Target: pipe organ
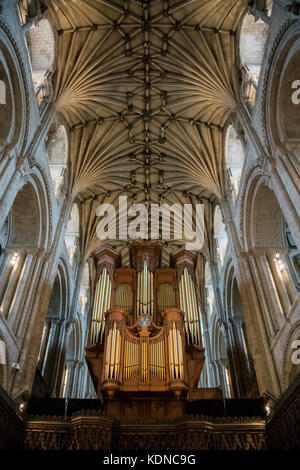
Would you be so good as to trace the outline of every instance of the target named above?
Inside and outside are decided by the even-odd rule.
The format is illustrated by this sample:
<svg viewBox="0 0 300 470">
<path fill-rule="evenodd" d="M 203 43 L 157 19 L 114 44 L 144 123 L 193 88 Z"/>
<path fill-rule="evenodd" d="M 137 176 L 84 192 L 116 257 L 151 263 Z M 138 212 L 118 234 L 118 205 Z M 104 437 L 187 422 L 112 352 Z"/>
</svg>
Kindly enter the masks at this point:
<svg viewBox="0 0 300 470">
<path fill-rule="evenodd" d="M 86 359 L 98 396 L 103 398 L 105 402 L 114 400 L 118 402 L 129 393 L 134 394 L 142 393 L 161 394 L 178 399 L 191 399 L 195 396 L 204 360 L 204 352 L 201 341 L 199 310 L 196 293 L 194 272 L 196 259 L 194 254 L 183 249 L 173 253 L 169 267 L 160 267 L 160 243 L 144 242 L 133 242 L 130 248 L 131 266 L 120 266 L 120 258 L 117 252 L 109 248 L 104 248 L 95 255 L 97 277 L 90 331 L 89 343 L 86 349 Z"/>
</svg>

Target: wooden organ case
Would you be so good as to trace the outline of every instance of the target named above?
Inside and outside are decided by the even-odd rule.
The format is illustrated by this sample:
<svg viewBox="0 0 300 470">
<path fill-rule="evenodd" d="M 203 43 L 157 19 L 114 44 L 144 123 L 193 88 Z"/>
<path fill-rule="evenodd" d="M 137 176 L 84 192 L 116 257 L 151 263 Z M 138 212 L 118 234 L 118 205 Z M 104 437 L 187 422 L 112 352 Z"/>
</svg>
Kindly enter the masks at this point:
<svg viewBox="0 0 300 470">
<path fill-rule="evenodd" d="M 185 401 L 199 398 L 199 391 L 197 387 L 204 361 L 204 351 L 201 338 L 200 317 L 195 288 L 195 267 L 196 255 L 181 248 L 171 256 L 170 267 L 160 267 L 160 244 L 151 242 L 133 242 L 130 247 L 131 267 L 120 267 L 120 258 L 114 250 L 105 248 L 96 254 L 97 280 L 88 346 L 86 348 L 86 359 L 98 397 L 104 400 L 105 408 L 116 417 L 130 417 L 134 418 L 143 416 L 163 418 L 180 416 L 183 412 Z"/>
</svg>

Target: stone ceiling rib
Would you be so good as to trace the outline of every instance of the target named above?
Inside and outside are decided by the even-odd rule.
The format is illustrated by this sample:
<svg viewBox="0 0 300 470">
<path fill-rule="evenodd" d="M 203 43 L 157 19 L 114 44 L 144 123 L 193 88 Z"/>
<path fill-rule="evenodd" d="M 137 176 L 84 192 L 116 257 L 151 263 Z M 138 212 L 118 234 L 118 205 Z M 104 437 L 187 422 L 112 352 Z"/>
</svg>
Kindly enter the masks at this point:
<svg viewBox="0 0 300 470">
<path fill-rule="evenodd" d="M 71 128 L 70 170 L 73 195 L 83 201 L 100 198 L 118 197 L 122 192 L 133 200 L 160 202 L 170 197 L 183 201 L 185 197 L 208 198 L 221 197 L 224 187 L 223 126 L 239 104 L 240 89 L 239 72 L 235 63 L 236 41 L 235 33 L 246 5 L 247 0 L 151 0 L 147 1 L 127 0 L 56 0 L 46 2 L 58 28 L 58 55 L 54 87 L 54 104 L 58 112 L 63 114 Z"/>
</svg>

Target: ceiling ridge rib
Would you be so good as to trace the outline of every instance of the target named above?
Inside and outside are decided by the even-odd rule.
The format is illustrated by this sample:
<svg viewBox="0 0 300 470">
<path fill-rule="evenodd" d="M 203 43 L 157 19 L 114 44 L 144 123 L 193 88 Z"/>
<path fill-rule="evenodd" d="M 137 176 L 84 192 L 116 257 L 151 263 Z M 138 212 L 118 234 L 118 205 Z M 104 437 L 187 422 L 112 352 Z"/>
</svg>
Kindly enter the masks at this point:
<svg viewBox="0 0 300 470">
<path fill-rule="evenodd" d="M 60 49 L 59 68 L 57 75 L 56 107 L 65 117 L 71 129 L 74 192 L 82 198 L 105 192 L 108 198 L 112 191 L 125 192 L 130 198 L 148 203 L 152 200 L 158 201 L 178 194 L 179 199 L 192 192 L 207 196 L 221 194 L 223 177 L 222 137 L 226 121 L 238 103 L 235 56 L 236 17 L 241 15 L 244 0 L 221 0 L 151 1 L 91 0 L 82 2 L 55 0 Z M 59 12 L 59 5 L 63 6 L 63 13 Z"/>
</svg>

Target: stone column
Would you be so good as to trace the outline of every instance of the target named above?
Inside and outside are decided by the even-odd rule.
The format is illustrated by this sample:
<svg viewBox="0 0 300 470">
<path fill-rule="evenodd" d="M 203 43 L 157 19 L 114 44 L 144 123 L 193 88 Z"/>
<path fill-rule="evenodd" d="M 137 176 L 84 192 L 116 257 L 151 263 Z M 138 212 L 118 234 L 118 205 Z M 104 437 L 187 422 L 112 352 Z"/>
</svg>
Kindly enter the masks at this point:
<svg viewBox="0 0 300 470">
<path fill-rule="evenodd" d="M 277 199 L 285 218 L 294 238 L 296 245 L 300 250 L 300 198 L 298 193 L 295 195 L 294 193 L 294 203 L 292 202 L 291 197 L 287 189 L 286 183 L 287 182 L 283 183 L 282 178 L 279 174 L 277 169 L 274 162 L 271 167 L 269 185 L 276 195 Z"/>
<path fill-rule="evenodd" d="M 25 250 L 24 259 L 22 269 L 19 277 L 18 282 L 14 291 L 14 296 L 12 302 L 10 306 L 10 310 L 8 316 L 8 323 L 12 331 L 15 332 L 19 319 L 21 312 L 21 304 L 25 297 L 25 292 L 29 282 L 30 282 L 29 275 L 33 261 L 34 251 L 30 250 Z"/>
<path fill-rule="evenodd" d="M 6 187 L 5 191 L 0 201 L 0 230 L 3 225 L 8 215 L 14 200 L 18 192 L 23 186 L 27 182 L 27 178 L 29 173 L 29 165 L 27 160 L 21 158 L 17 163 L 16 168 L 9 182 Z"/>
<path fill-rule="evenodd" d="M 270 348 L 269 339 L 262 316 L 260 302 L 257 295 L 257 288 L 255 284 L 256 275 L 253 276 L 249 265 L 247 255 L 242 249 L 236 227 L 232 217 L 231 208 L 227 199 L 223 198 L 220 202 L 220 206 L 231 247 L 234 267 L 237 281 L 242 301 L 245 321 L 249 334 L 249 338 L 250 346 L 255 365 L 260 392 L 269 391 L 277 395 L 281 393 L 280 385 L 273 357 Z"/>
</svg>

